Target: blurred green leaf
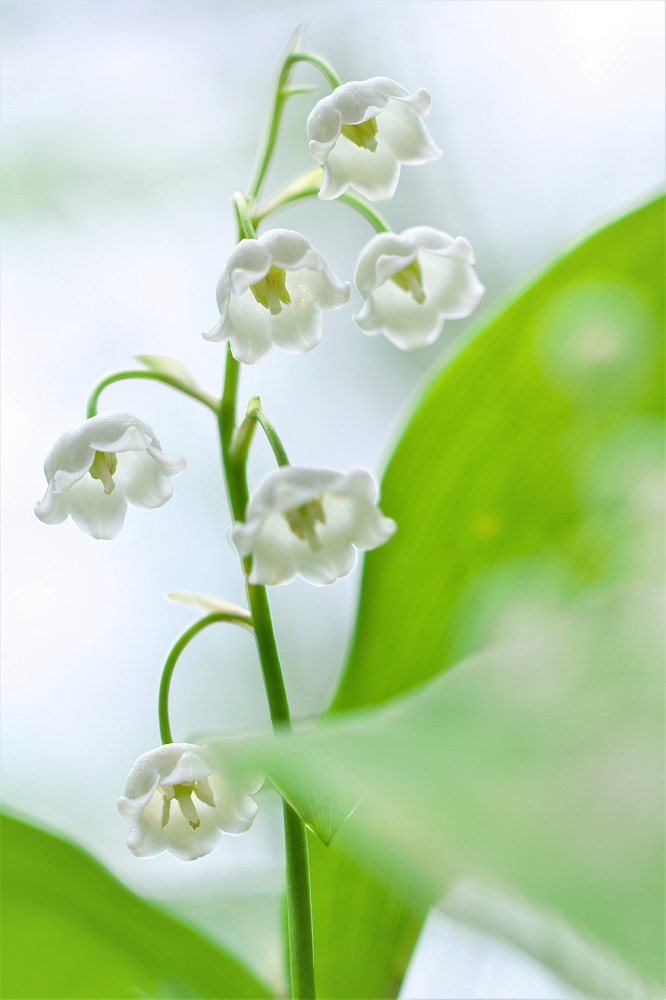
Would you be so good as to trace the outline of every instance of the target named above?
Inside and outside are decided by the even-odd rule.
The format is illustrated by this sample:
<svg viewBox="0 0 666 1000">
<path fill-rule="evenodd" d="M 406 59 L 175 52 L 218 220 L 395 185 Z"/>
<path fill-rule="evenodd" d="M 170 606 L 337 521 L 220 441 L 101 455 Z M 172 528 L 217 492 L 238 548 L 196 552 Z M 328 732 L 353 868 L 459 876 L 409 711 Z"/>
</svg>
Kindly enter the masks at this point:
<svg viewBox="0 0 666 1000">
<path fill-rule="evenodd" d="M 457 348 L 421 398 L 390 463 L 383 482 L 383 510 L 398 521 L 399 531 L 389 544 L 367 556 L 354 644 L 332 710 L 348 710 L 389 700 L 437 675 L 479 644 L 470 627 L 478 602 L 484 600 L 490 572 L 506 563 L 548 553 L 566 566 L 574 591 L 603 574 L 610 558 L 607 522 L 583 523 L 582 483 L 602 443 L 631 420 L 659 409 L 662 393 L 664 203 L 661 198 L 598 232 L 558 261 L 476 334 Z M 383 878 L 364 861 L 313 843 L 313 888 L 319 993 L 329 997 L 395 997 L 427 906 L 407 877 L 389 866 Z"/>
<path fill-rule="evenodd" d="M 485 618 L 494 642 L 489 649 L 389 705 L 330 717 L 315 730 L 235 745 L 239 761 L 254 770 L 260 768 L 294 795 L 325 789 L 363 798 L 359 808 L 340 833 L 340 847 L 389 870 L 396 866 L 411 878 L 411 901 L 443 893 L 454 878 L 466 877 L 538 906 L 545 916 L 528 936 L 520 926 L 519 942 L 589 996 L 662 996 L 660 989 L 640 991 L 639 980 L 658 982 L 663 970 L 663 794 L 664 790 L 660 590 L 651 565 L 640 564 L 622 587 L 597 588 L 573 601 L 563 600 L 525 567 L 519 588 L 498 587 L 496 604 Z M 557 919 L 567 921 L 591 946 L 553 948 Z M 653 546 L 659 525 L 653 523 L 647 539 Z M 637 975 L 607 956 L 617 954 Z M 509 928 L 494 928 L 511 937 Z M 230 747 L 219 745 L 221 757 Z"/>
<path fill-rule="evenodd" d="M 2 815 L 2 834 L 3 996 L 14 998 L 76 998 L 169 997 L 252 998 L 267 997 L 272 994 L 236 961 L 199 934 L 133 895 L 88 854 L 70 843 L 9 816 Z"/>
</svg>

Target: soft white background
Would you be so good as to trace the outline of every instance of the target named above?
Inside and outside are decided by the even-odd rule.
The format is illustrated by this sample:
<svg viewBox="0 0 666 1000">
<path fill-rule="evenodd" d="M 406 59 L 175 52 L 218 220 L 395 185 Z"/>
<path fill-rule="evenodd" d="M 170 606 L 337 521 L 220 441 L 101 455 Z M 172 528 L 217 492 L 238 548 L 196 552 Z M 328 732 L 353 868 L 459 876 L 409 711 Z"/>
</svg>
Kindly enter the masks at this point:
<svg viewBox="0 0 666 1000">
<path fill-rule="evenodd" d="M 95 543 L 70 524 L 47 529 L 31 513 L 45 486 L 40 463 L 57 434 L 83 419 L 87 393 L 99 376 L 149 352 L 178 356 L 212 390 L 221 379 L 223 348 L 200 339 L 216 319 L 214 284 L 235 238 L 228 198 L 247 181 L 267 111 L 273 69 L 296 24 L 310 22 L 309 47 L 324 52 L 345 80 L 387 74 L 411 89 L 426 85 L 434 99 L 428 127 L 445 154 L 439 163 L 404 170 L 397 196 L 385 210 L 396 229 L 426 223 L 470 239 L 487 292 L 485 310 L 585 231 L 656 191 L 663 182 L 663 4 L 658 0 L 416 0 L 318 3 L 218 2 L 214 0 L 15 0 L 3 4 L 2 92 L 4 196 L 3 254 L 3 801 L 73 836 L 141 892 L 173 900 L 212 924 L 202 890 L 254 891 L 263 919 L 248 919 L 254 946 L 277 976 L 279 952 L 270 944 L 281 872 L 277 811 L 267 802 L 251 832 L 192 867 L 168 858 L 139 863 L 126 852 L 115 803 L 135 756 L 158 743 L 156 693 L 163 659 L 174 637 L 193 619 L 190 610 L 165 602 L 165 591 L 191 589 L 242 601 L 242 580 L 227 538 L 228 524 L 212 421 L 206 411 L 158 386 L 128 382 L 105 393 L 101 406 L 132 409 L 153 425 L 166 451 L 187 454 L 189 465 L 167 507 L 152 513 L 131 512 L 114 543 Z M 328 317 L 324 340 L 312 354 L 297 358 L 278 354 L 244 373 L 240 398 L 260 393 L 295 462 L 345 469 L 360 464 L 380 472 L 410 398 L 425 374 L 467 324 L 451 324 L 440 343 L 415 355 L 402 355 L 381 339 L 366 338 L 352 325 L 352 308 Z M 321 590 L 298 582 L 274 592 L 275 617 L 293 711 L 309 715 L 325 706 L 344 659 L 358 576 Z M 177 740 L 198 729 L 226 731 L 266 721 L 263 692 L 249 637 L 219 628 L 201 637 L 181 663 L 173 687 L 173 729 Z M 406 989 L 414 997 L 564 996 L 530 965 L 508 958 L 484 938 L 434 920 Z M 287 210 L 277 223 L 304 231 L 339 275 L 350 278 L 356 254 L 371 233 L 345 206 L 318 203 Z M 310 166 L 302 125 L 314 98 L 298 97 L 288 110 L 274 181 Z M 240 949 L 243 920 L 217 918 L 217 930 Z M 262 445 L 253 463 L 255 479 L 269 466 Z M 315 72 L 303 67 L 301 78 L 318 82 Z"/>
</svg>

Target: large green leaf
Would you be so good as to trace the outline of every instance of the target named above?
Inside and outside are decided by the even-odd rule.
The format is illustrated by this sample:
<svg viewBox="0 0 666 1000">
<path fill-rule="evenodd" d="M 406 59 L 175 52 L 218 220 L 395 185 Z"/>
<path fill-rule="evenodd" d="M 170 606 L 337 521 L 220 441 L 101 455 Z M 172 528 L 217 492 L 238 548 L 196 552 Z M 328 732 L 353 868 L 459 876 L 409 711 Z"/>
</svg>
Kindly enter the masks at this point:
<svg viewBox="0 0 666 1000">
<path fill-rule="evenodd" d="M 482 615 L 495 638 L 494 646 L 391 704 L 331 717 L 312 731 L 211 749 L 225 760 L 231 750 L 250 771 L 261 767 L 283 787 L 313 793 L 324 787 L 330 796 L 354 794 L 364 799 L 335 842 L 337 849 L 360 856 L 380 887 L 382 871 L 398 871 L 410 879 L 409 903 L 417 905 L 432 892 L 443 893 L 455 877 L 468 877 L 539 908 L 530 928 L 497 926 L 591 997 L 662 996 L 662 989 L 640 988 L 640 981 L 658 984 L 663 972 L 664 923 L 663 740 L 660 592 L 652 565 L 641 563 L 623 571 L 623 585 L 597 588 L 571 601 L 544 584 L 553 582 L 549 566 L 522 567 L 523 583 L 509 587 L 504 579 Z M 658 525 L 651 519 L 633 537 L 650 547 L 659 539 Z M 492 912 L 481 895 L 469 916 L 493 924 Z M 356 981 L 357 992 L 378 985 L 376 969 Z M 563 920 L 580 935 L 573 948 L 559 930 Z M 346 885 L 346 908 L 358 895 L 353 879 Z M 400 909 L 393 904 L 392 918 L 400 918 Z M 352 909 L 346 919 L 358 920 Z"/>
<path fill-rule="evenodd" d="M 116 998 L 157 997 L 262 998 L 272 994 L 235 960 L 200 935 L 132 894 L 88 854 L 67 842 L 12 817 L 2 815 L 2 876 L 3 996 L 14 998 Z"/>
<path fill-rule="evenodd" d="M 597 233 L 560 260 L 449 359 L 420 401 L 391 460 L 383 484 L 383 509 L 400 524 L 394 540 L 367 558 L 354 643 L 333 709 L 353 709 L 391 698 L 438 674 L 476 644 L 470 622 L 495 566 L 547 553 L 567 567 L 572 588 L 588 583 L 603 571 L 608 555 L 605 532 L 582 522 L 581 490 L 595 453 L 612 432 L 659 406 L 663 366 L 660 360 L 663 307 L 663 202 L 662 198 Z M 394 996 L 427 904 L 416 906 L 412 885 L 396 870 L 387 876 L 391 889 L 357 857 L 352 865 L 340 852 L 316 848 L 313 860 L 313 893 L 320 926 L 316 930 L 319 993 L 325 996 Z M 345 919 L 334 919 L 344 898 Z M 373 966 L 372 984 L 366 979 L 369 963 Z"/>
</svg>

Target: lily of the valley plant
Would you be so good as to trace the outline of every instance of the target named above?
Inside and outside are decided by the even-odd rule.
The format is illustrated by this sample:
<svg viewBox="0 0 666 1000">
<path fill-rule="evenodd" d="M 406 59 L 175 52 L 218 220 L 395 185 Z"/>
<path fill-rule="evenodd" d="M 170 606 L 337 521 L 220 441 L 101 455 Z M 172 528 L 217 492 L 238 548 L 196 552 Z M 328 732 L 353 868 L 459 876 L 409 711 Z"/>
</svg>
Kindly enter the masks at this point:
<svg viewBox="0 0 666 1000">
<path fill-rule="evenodd" d="M 106 386 L 129 378 L 155 380 L 193 399 L 211 412 L 221 445 L 222 469 L 229 499 L 232 537 L 246 582 L 248 610 L 220 602 L 218 610 L 197 621 L 174 645 L 164 667 L 157 706 L 162 745 L 143 754 L 133 766 L 117 808 L 129 825 L 127 847 L 142 859 L 167 851 L 181 860 L 195 860 L 216 849 L 223 833 L 240 834 L 250 828 L 258 807 L 253 795 L 262 784 L 262 776 L 242 781 L 210 764 L 205 747 L 173 741 L 169 717 L 169 684 L 182 649 L 204 628 L 219 620 L 253 630 L 274 728 L 290 726 L 290 713 L 266 587 L 290 582 L 297 575 L 316 585 L 330 584 L 354 570 L 358 554 L 389 542 L 397 524 L 379 510 L 377 484 L 366 470 L 344 472 L 290 465 L 283 443 L 257 397 L 252 395 L 240 420 L 237 415 L 241 366 L 258 364 L 276 348 L 296 356 L 315 349 L 324 334 L 325 312 L 345 308 L 350 298 L 352 273 L 362 300 L 353 320 L 367 335 L 382 333 L 401 350 L 421 349 L 439 337 L 445 320 L 469 316 L 483 295 L 470 243 L 417 221 L 398 235 L 369 203 L 393 197 L 403 165 L 427 164 L 442 155 L 423 123 L 432 102 L 426 89 L 412 91 L 386 77 L 343 83 L 322 56 L 302 50 L 303 30 L 298 31 L 279 68 L 270 119 L 254 176 L 246 191 L 233 195 L 239 236 L 222 267 L 217 289 L 218 322 L 203 337 L 227 344 L 223 389 L 219 398 L 196 385 L 177 361 L 144 357 L 146 368 L 116 372 L 99 381 L 89 399 L 85 423 L 60 435 L 45 460 L 46 493 L 34 511 L 45 524 L 57 524 L 69 517 L 93 539 L 112 539 L 122 526 L 128 504 L 142 511 L 162 506 L 172 495 L 171 479 L 185 468 L 185 459 L 165 454 L 151 427 L 138 417 L 119 411 L 98 412 L 99 399 Z M 306 236 L 288 229 L 262 229 L 269 217 L 294 202 L 316 197 L 345 204 L 360 213 L 375 231 L 345 275 L 337 277 Z M 303 820 L 283 801 L 292 996 L 314 997 L 315 983 L 307 840 Z M 267 196 L 263 191 L 285 105 L 292 94 L 303 91 L 290 84 L 298 62 L 314 65 L 331 91 L 312 108 L 303 129 L 303 145 L 319 164 Z M 266 435 L 278 465 L 249 496 L 247 466 L 254 437 L 259 428 Z"/>
</svg>

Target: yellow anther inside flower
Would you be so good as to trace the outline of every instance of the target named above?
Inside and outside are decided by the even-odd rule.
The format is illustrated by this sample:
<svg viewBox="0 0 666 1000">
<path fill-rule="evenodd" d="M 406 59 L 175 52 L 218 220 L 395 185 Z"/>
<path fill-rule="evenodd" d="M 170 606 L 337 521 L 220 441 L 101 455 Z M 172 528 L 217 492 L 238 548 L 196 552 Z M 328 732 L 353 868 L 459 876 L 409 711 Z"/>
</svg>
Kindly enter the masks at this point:
<svg viewBox="0 0 666 1000">
<path fill-rule="evenodd" d="M 192 829 L 196 830 L 200 825 L 200 819 L 192 799 L 192 792 L 196 795 L 198 799 L 214 809 L 215 805 L 213 793 L 208 779 L 204 778 L 193 782 L 184 782 L 175 786 L 167 785 L 160 785 L 159 789 L 163 797 L 163 805 L 161 821 L 161 828 L 165 827 L 169 821 L 171 801 L 175 798 L 178 802 L 182 813 Z"/>
<path fill-rule="evenodd" d="M 421 271 L 417 258 L 412 263 L 392 276 L 392 280 L 402 289 L 409 292 L 417 303 L 423 303 L 426 298 L 425 292 L 423 288 Z"/>
<path fill-rule="evenodd" d="M 272 265 L 265 277 L 249 287 L 256 301 L 270 311 L 272 315 L 278 315 L 282 309 L 282 304 L 289 305 L 291 301 L 286 285 L 286 274 L 284 269 Z"/>
<path fill-rule="evenodd" d="M 115 484 L 112 477 L 116 470 L 117 466 L 117 457 L 115 453 L 108 453 L 96 451 L 94 460 L 89 471 L 92 478 L 101 481 L 103 485 L 105 494 L 109 494 L 115 489 Z"/>
<path fill-rule="evenodd" d="M 377 147 L 377 125 L 376 118 L 373 117 L 365 121 L 355 125 L 343 124 L 341 127 L 341 133 L 354 144 L 371 152 L 375 151 Z"/>
<path fill-rule="evenodd" d="M 326 519 L 321 500 L 315 499 L 308 503 L 284 513 L 284 515 L 293 533 L 300 539 L 306 541 L 314 551 L 318 551 L 322 546 L 316 532 L 317 523 L 325 523 Z"/>
</svg>

